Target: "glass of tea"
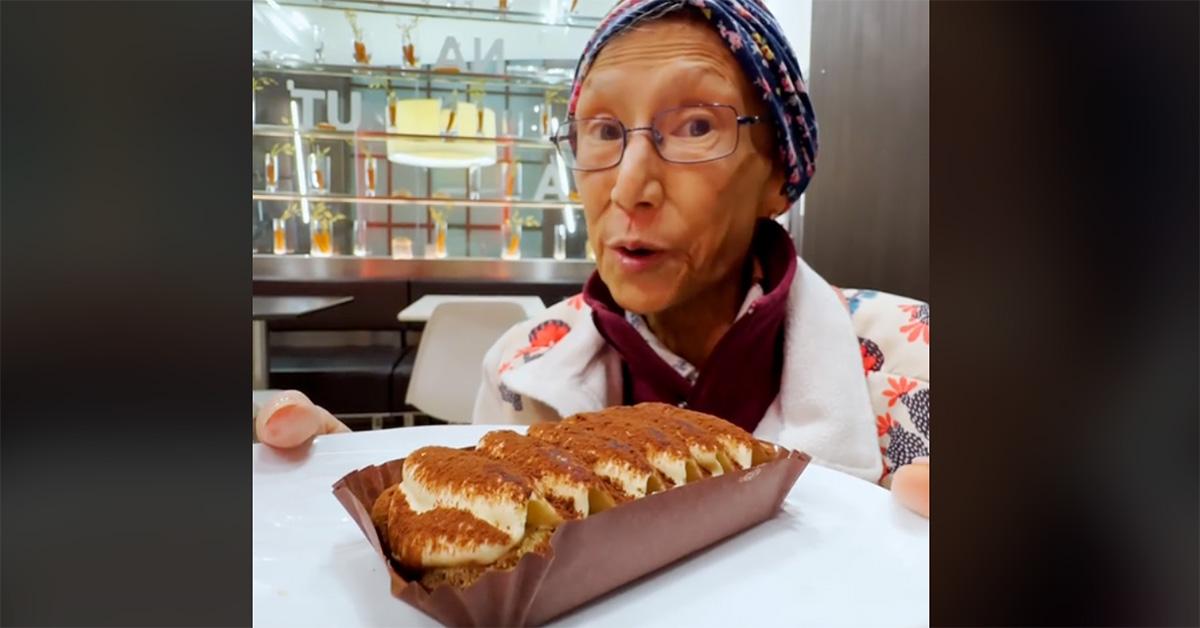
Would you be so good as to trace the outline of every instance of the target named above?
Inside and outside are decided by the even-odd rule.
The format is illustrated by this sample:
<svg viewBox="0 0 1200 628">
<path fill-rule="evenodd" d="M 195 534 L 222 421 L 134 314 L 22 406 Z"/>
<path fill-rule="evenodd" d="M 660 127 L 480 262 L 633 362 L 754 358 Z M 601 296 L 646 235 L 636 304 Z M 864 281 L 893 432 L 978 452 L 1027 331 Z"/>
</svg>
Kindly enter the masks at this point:
<svg viewBox="0 0 1200 628">
<path fill-rule="evenodd" d="M 310 250 L 310 254 L 315 257 L 328 257 L 332 255 L 332 231 L 330 221 L 314 219 L 310 223 L 311 245 Z"/>
<path fill-rule="evenodd" d="M 265 165 L 264 169 L 265 181 L 265 188 L 267 192 L 276 192 L 278 188 L 279 165 L 278 154 L 265 153 Z"/>
</svg>

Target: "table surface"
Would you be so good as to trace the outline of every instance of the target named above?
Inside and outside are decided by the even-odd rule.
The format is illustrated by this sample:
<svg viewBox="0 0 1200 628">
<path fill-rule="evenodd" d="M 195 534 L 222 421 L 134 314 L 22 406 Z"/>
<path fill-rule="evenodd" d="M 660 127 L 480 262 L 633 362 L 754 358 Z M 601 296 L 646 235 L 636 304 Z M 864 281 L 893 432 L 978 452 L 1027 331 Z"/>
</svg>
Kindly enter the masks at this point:
<svg viewBox="0 0 1200 628">
<path fill-rule="evenodd" d="M 884 488 L 810 463 L 774 518 L 582 607 L 556 621 L 552 625 L 635 626 L 922 626 L 928 624 L 929 522 L 897 505 Z M 391 596 L 385 566 L 332 493 L 332 484 L 351 470 L 405 456 L 418 447 L 435 444 L 456 447 L 473 446 L 484 432 L 506 426 L 425 426 L 317 437 L 309 448 L 288 452 L 253 444 L 253 622 L 255 626 L 437 626 L 435 621 Z"/>
<path fill-rule="evenodd" d="M 273 320 L 294 318 L 351 302 L 354 297 L 292 296 L 254 296 L 252 300 L 253 320 Z"/>
<path fill-rule="evenodd" d="M 459 295 L 425 295 L 403 309 L 397 316 L 399 322 L 428 322 L 434 310 L 438 305 L 449 302 L 469 302 L 492 301 L 511 302 L 520 305 L 525 311 L 527 316 L 531 317 L 546 309 L 545 305 L 541 298 L 536 296 Z"/>
</svg>

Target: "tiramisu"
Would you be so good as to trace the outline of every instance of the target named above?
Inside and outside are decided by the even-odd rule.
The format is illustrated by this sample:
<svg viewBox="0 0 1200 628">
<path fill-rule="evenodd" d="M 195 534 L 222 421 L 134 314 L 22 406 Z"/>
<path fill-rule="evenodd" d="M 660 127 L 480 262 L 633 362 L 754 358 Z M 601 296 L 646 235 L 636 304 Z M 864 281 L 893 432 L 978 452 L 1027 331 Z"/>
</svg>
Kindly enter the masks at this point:
<svg viewBox="0 0 1200 628">
<path fill-rule="evenodd" d="M 773 446 L 754 439 L 748 432 L 718 418 L 668 405 L 648 403 L 574 415 L 560 421 L 530 426 L 527 436 L 505 429 L 486 434 L 472 451 L 431 446 L 418 449 L 404 459 L 401 482 L 382 491 L 371 509 L 371 520 L 379 531 L 386 552 L 405 570 L 429 588 L 446 585 L 466 587 L 490 570 L 512 569 L 526 553 L 550 554 L 550 538 L 560 522 L 587 518 L 609 508 L 659 492 L 769 461 L 779 454 Z"/>
</svg>

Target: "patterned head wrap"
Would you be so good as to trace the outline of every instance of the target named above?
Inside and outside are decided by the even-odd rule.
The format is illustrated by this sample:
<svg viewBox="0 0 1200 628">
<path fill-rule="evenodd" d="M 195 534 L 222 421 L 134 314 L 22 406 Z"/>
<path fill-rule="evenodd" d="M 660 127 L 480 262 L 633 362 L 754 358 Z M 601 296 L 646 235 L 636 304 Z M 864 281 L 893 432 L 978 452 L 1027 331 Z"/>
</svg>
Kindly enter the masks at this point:
<svg viewBox="0 0 1200 628">
<path fill-rule="evenodd" d="M 780 160 L 788 174 L 781 193 L 794 203 L 806 188 L 814 172 L 818 145 L 816 121 L 798 63 L 777 21 L 760 0 L 622 0 L 606 16 L 587 43 L 577 68 L 568 110 L 570 116 L 574 117 L 583 80 L 598 52 L 613 38 L 634 26 L 692 6 L 715 28 L 734 55 L 749 80 L 762 95 L 768 114 L 774 119 Z"/>
</svg>

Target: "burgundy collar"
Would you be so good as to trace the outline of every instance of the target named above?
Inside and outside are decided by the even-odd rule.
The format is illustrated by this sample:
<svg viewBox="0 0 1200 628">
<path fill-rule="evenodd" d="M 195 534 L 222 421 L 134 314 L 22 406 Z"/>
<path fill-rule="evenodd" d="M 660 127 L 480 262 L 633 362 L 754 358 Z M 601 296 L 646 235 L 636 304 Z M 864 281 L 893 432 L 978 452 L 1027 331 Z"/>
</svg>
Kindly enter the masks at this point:
<svg viewBox="0 0 1200 628">
<path fill-rule="evenodd" d="M 584 286 L 583 298 L 592 309 L 593 320 L 599 332 L 621 357 L 624 382 L 624 404 L 652 401 L 670 403 L 725 418 L 752 433 L 779 391 L 783 367 L 784 322 L 786 318 L 788 294 L 796 271 L 796 253 L 789 234 L 774 220 L 761 219 L 756 226 L 751 245 L 752 259 L 747 260 L 747 273 L 756 259 L 762 270 L 764 295 L 754 302 L 746 314 L 736 321 L 719 341 L 692 385 L 656 353 L 626 319 L 624 310 L 618 305 L 596 271 Z"/>
</svg>

